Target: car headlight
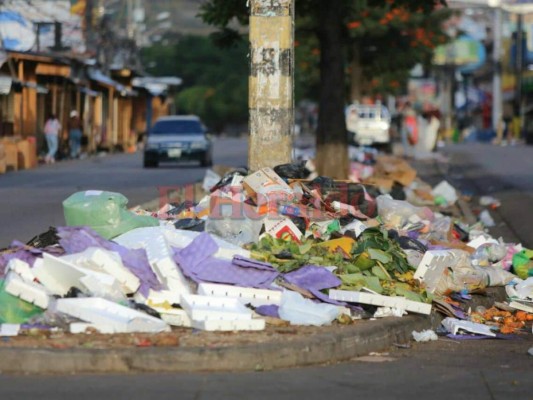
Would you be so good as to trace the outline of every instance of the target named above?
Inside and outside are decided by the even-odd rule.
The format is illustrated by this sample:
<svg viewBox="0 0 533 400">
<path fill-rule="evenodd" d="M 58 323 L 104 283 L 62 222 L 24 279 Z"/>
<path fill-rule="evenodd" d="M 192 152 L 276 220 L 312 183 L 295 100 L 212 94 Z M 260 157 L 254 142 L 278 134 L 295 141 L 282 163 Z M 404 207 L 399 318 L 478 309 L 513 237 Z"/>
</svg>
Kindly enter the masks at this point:
<svg viewBox="0 0 533 400">
<path fill-rule="evenodd" d="M 199 141 L 195 142 L 191 142 L 190 148 L 193 149 L 206 149 L 207 147 L 207 142 Z"/>
</svg>

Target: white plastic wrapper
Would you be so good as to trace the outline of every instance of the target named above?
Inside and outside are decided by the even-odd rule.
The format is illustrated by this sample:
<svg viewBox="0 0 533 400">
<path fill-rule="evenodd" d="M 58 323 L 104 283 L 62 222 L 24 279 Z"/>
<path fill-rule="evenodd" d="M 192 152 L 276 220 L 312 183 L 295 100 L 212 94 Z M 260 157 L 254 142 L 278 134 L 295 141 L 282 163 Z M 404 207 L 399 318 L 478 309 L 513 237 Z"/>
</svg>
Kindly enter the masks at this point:
<svg viewBox="0 0 533 400">
<path fill-rule="evenodd" d="M 288 321 L 294 325 L 310 325 L 319 326 L 329 324 L 338 317 L 340 312 L 338 306 L 322 303 L 316 303 L 311 300 L 305 298 L 299 293 L 291 291 L 284 291 L 279 309 L 279 314 L 282 319 Z"/>
<path fill-rule="evenodd" d="M 412 332 L 413 338 L 414 338 L 416 342 L 423 342 L 434 341 L 438 340 L 438 337 L 436 333 L 432 330 L 424 330 L 420 332 L 414 331 Z"/>
</svg>

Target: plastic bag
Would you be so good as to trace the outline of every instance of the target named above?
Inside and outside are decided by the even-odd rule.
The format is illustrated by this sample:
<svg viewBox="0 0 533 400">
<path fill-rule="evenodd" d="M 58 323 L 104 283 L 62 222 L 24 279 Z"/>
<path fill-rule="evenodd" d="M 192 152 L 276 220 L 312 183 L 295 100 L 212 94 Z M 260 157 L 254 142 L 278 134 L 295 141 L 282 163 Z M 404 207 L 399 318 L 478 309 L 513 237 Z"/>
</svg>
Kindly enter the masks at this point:
<svg viewBox="0 0 533 400">
<path fill-rule="evenodd" d="M 291 291 L 284 291 L 279 309 L 279 314 L 282 319 L 288 321 L 292 324 L 297 325 L 310 325 L 319 326 L 329 324 L 339 316 L 339 310 L 338 306 L 321 303 L 316 303 L 311 300 L 305 298 L 299 293 Z"/>
<path fill-rule="evenodd" d="M 516 276 L 498 267 L 491 266 L 485 267 L 474 266 L 471 261 L 470 254 L 464 251 L 454 249 L 449 251 L 454 255 L 454 261 L 447 269 L 438 283 L 435 292 L 436 295 L 446 295 L 452 292 L 459 292 L 465 290 L 470 292 L 492 286 L 502 286 L 512 281 Z"/>
<path fill-rule="evenodd" d="M 20 324 L 25 322 L 35 316 L 43 313 L 42 309 L 7 293 L 4 289 L 4 281 L 0 279 L 0 323 L 7 323 Z"/>
<path fill-rule="evenodd" d="M 420 239 L 431 241 L 448 242 L 450 233 L 453 225 L 452 221 L 450 217 L 442 217 L 437 219 L 431 223 L 429 232 L 420 236 Z"/>
<path fill-rule="evenodd" d="M 533 250 L 526 249 L 516 254 L 512 258 L 513 269 L 517 276 L 518 276 L 522 279 L 526 279 L 530 276 L 533 276 Z"/>
<path fill-rule="evenodd" d="M 401 229 L 406 227 L 410 224 L 413 225 L 425 221 L 432 221 L 434 218 L 433 214 L 429 208 L 425 207 L 416 207 L 405 201 L 395 200 L 387 195 L 379 195 L 376 200 L 377 201 L 378 213 L 385 225 L 392 227 Z"/>
<path fill-rule="evenodd" d="M 63 202 L 63 206 L 65 219 L 68 226 L 89 226 L 106 239 L 111 239 L 121 234 L 140 227 L 158 226 L 159 222 L 157 219 L 149 216 L 139 216 L 127 210 L 126 206 L 128 202 L 127 198 L 121 194 L 117 193 L 93 190 L 93 191 L 78 192 L 72 195 Z"/>
<path fill-rule="evenodd" d="M 250 219 L 243 216 L 242 218 L 235 218 L 230 215 L 222 218 L 207 218 L 205 225 L 205 231 L 213 234 L 235 245 L 240 246 L 250 243 L 254 243 L 258 242 L 260 233 L 264 222 L 261 220 Z"/>
<path fill-rule="evenodd" d="M 289 164 L 285 164 L 279 165 L 273 168 L 276 173 L 283 179 L 305 179 L 309 177 L 311 171 L 306 168 L 306 161 L 302 161 L 294 163 Z"/>
<path fill-rule="evenodd" d="M 224 187 L 230 184 L 235 176 L 243 176 L 243 177 L 247 176 L 249 172 L 247 168 L 238 168 L 236 169 L 228 172 L 221 178 L 219 182 L 210 189 L 211 193 L 215 192 L 215 191 Z"/>
</svg>

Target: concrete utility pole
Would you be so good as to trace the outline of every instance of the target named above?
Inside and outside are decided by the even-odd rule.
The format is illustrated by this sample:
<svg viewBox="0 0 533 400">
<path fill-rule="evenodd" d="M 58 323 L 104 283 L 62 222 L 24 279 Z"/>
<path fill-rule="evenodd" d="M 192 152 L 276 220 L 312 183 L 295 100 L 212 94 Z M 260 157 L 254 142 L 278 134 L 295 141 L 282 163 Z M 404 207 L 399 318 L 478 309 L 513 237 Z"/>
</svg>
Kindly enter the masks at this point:
<svg viewBox="0 0 533 400">
<path fill-rule="evenodd" d="M 502 42 L 502 10 L 499 6 L 494 9 L 494 18 L 493 33 L 494 37 L 493 42 L 493 63 L 494 67 L 493 82 L 493 98 L 492 119 L 493 129 L 496 131 L 498 140 L 501 141 L 503 135 L 502 116 L 503 118 L 502 103 L 502 84 L 501 71 L 502 67 L 501 64 Z"/>
<path fill-rule="evenodd" d="M 253 171 L 265 167 L 272 167 L 277 165 L 291 162 L 292 143 L 294 127 L 294 97 L 293 81 L 294 59 L 294 0 L 250 0 L 250 65 L 249 90 L 249 118 L 250 130 L 249 153 L 249 168 Z"/>
</svg>

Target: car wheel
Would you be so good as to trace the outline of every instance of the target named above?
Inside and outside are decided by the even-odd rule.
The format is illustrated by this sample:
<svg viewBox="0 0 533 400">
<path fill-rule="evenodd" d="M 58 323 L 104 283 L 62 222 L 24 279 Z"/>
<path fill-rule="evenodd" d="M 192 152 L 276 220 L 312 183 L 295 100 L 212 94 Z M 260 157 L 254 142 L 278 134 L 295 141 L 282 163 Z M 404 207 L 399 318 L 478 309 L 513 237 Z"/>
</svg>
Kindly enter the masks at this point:
<svg viewBox="0 0 533 400">
<path fill-rule="evenodd" d="M 213 164 L 212 157 L 208 152 L 202 159 L 200 162 L 201 166 L 204 167 L 211 167 Z"/>
<path fill-rule="evenodd" d="M 159 163 L 158 164 L 158 160 L 152 158 L 148 158 L 145 156 L 143 160 L 143 164 L 144 168 L 157 168 Z"/>
</svg>

